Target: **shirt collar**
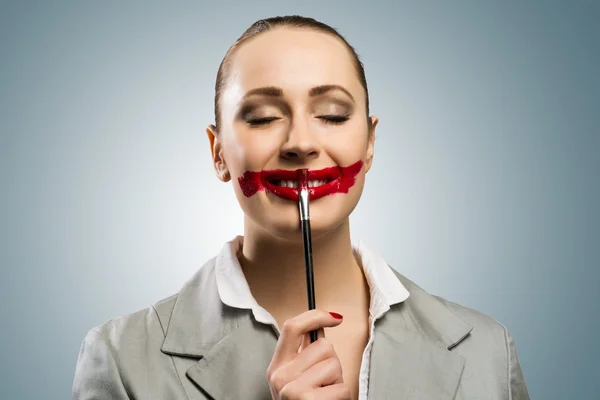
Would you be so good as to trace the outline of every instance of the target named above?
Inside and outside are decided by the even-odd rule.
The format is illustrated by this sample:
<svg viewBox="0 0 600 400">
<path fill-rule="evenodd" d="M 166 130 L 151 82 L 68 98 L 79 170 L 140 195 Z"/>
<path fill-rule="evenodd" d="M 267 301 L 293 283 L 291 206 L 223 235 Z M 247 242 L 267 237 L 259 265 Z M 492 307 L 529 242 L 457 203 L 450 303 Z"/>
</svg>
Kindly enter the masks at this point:
<svg viewBox="0 0 600 400">
<path fill-rule="evenodd" d="M 277 326 L 276 322 L 269 312 L 259 305 L 251 292 L 237 256 L 243 244 L 243 236 L 238 236 L 225 244 L 217 257 L 215 269 L 217 289 L 222 302 L 231 307 L 252 310 L 255 319 L 260 322 Z M 353 252 L 363 271 L 370 290 L 370 316 L 377 320 L 388 311 L 392 305 L 402 302 L 408 298 L 410 294 L 391 269 L 389 265 L 377 254 L 369 249 L 362 241 L 358 241 L 353 247 Z"/>
<path fill-rule="evenodd" d="M 400 303 L 406 300 L 411 295 L 408 291 L 396 276 L 389 265 L 385 261 L 382 257 L 367 247 L 364 242 L 359 240 L 353 247 L 355 256 L 361 266 L 370 290 L 371 301 L 370 304 L 370 315 L 376 319 L 380 317 L 388 311 L 392 305 Z"/>
</svg>

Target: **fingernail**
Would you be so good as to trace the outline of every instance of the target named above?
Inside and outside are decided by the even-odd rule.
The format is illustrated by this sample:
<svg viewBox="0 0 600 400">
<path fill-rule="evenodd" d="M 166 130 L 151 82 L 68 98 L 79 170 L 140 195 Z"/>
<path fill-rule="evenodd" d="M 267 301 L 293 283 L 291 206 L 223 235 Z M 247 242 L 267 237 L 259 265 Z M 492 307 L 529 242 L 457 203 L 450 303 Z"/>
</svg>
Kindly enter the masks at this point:
<svg viewBox="0 0 600 400">
<path fill-rule="evenodd" d="M 342 319 L 343 317 L 342 315 L 334 312 L 330 312 L 330 313 L 334 318 L 338 319 Z"/>
</svg>

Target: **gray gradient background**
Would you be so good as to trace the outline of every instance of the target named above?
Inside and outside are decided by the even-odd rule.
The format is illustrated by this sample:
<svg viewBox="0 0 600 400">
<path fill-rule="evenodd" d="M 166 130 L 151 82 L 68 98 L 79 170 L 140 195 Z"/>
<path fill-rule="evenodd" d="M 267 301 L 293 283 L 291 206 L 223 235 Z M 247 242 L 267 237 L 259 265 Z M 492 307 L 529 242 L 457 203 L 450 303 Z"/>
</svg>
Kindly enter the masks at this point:
<svg viewBox="0 0 600 400">
<path fill-rule="evenodd" d="M 242 215 L 231 188 L 214 178 L 204 128 L 213 121 L 213 86 L 217 67 L 228 46 L 257 18 L 293 12 L 315 17 L 338 28 L 358 50 L 366 66 L 373 113 L 380 117 L 374 167 L 368 176 L 364 195 L 352 217 L 352 232 L 385 257 L 390 264 L 430 292 L 481 311 L 506 324 L 514 336 L 532 399 L 597 399 L 600 392 L 599 298 L 600 110 L 600 7 L 594 2 L 452 2 L 355 3 L 330 1 L 282 4 L 272 1 L 162 4 L 155 2 L 3 2 L 0 8 L 0 156 L 1 370 L 0 399 L 69 399 L 78 348 L 87 330 L 115 316 L 131 313 L 173 293 L 229 239 L 242 231 Z"/>
</svg>

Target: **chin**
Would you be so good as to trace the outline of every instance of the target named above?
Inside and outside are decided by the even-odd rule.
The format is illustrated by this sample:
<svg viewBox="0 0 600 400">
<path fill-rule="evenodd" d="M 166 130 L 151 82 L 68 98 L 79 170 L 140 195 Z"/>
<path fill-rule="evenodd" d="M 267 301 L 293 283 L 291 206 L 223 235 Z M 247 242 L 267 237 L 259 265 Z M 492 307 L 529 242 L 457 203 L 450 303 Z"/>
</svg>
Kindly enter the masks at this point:
<svg viewBox="0 0 600 400">
<path fill-rule="evenodd" d="M 315 201 L 310 204 L 310 217 L 311 231 L 313 240 L 336 230 L 342 225 L 348 221 L 349 216 L 356 206 L 356 202 L 350 196 L 344 195 L 337 195 L 336 197 L 324 198 Z"/>
<path fill-rule="evenodd" d="M 302 237 L 300 225 L 300 220 L 298 204 L 294 202 L 282 199 L 278 199 L 262 208 L 262 212 L 258 210 L 248 210 L 247 214 L 253 222 L 259 226 L 265 231 L 279 239 L 295 243 L 302 243 Z M 333 196 L 316 200 L 310 203 L 310 215 L 311 235 L 313 240 L 317 240 L 320 237 L 334 231 L 347 221 L 350 214 L 356 205 L 350 196 L 345 195 L 343 196 Z"/>
</svg>

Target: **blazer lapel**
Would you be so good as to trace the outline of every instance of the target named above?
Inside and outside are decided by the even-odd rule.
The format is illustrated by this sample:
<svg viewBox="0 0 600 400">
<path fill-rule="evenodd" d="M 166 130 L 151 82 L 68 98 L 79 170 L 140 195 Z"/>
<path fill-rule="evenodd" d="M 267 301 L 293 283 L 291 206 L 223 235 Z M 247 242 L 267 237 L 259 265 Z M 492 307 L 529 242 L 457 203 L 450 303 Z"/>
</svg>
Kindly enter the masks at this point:
<svg viewBox="0 0 600 400">
<path fill-rule="evenodd" d="M 224 338 L 211 349 L 194 365 L 187 370 L 186 375 L 214 399 L 221 400 L 237 399 L 262 400 L 271 398 L 266 376 L 266 371 L 271 360 L 275 347 L 276 339 L 272 330 L 265 326 L 252 326 L 252 324 L 245 324 Z"/>
<path fill-rule="evenodd" d="M 376 323 L 374 344 L 372 350 L 369 383 L 369 399 L 397 398 L 406 400 L 415 399 L 438 399 L 451 400 L 455 398 L 465 364 L 465 358 L 449 351 L 470 333 L 473 328 L 458 318 L 434 296 L 429 294 L 396 271 L 394 272 L 410 293 L 410 297 L 403 302 L 395 305 Z"/>
<path fill-rule="evenodd" d="M 177 372 L 190 399 L 202 399 L 209 398 L 217 400 L 241 399 L 260 400 L 271 398 L 266 378 L 266 372 L 274 351 L 277 340 L 275 332 L 272 328 L 254 321 L 250 310 L 232 308 L 222 303 L 217 291 L 214 273 L 215 258 L 203 266 L 181 290 L 175 303 L 168 325 L 165 339 L 161 348 L 162 352 L 173 356 Z"/>
</svg>

